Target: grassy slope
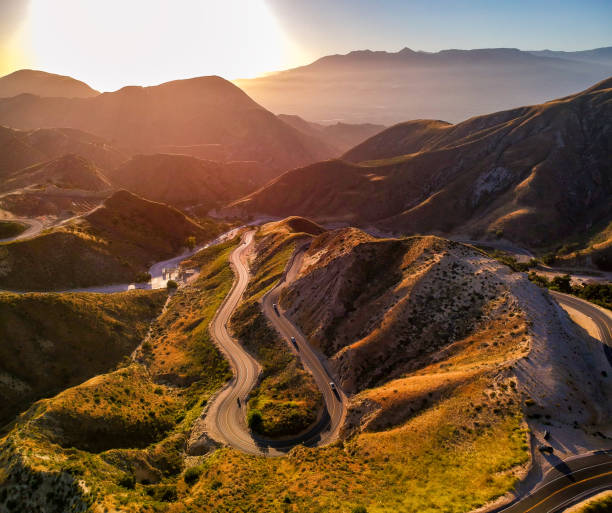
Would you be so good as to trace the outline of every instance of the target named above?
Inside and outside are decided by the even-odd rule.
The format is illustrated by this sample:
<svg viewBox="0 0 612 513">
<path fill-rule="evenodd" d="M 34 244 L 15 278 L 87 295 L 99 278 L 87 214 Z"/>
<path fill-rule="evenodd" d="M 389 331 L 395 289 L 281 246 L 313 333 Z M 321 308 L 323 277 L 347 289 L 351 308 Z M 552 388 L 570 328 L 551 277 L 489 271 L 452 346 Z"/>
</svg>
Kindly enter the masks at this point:
<svg viewBox="0 0 612 513">
<path fill-rule="evenodd" d="M 122 191 L 107 200 L 104 207 L 71 224 L 46 232 L 32 239 L 0 245 L 0 287 L 12 290 L 58 290 L 134 281 L 137 274 L 146 271 L 153 262 L 174 256 L 184 247 L 188 237 L 193 236 L 199 242 L 211 239 L 223 231 L 224 225 L 213 221 L 197 224 L 173 208 L 157 203 L 147 201 Z"/>
<path fill-rule="evenodd" d="M 27 226 L 23 224 L 18 222 L 6 221 L 0 221 L 0 239 L 12 237 L 16 236 L 24 232 L 27 228 Z"/>
<path fill-rule="evenodd" d="M 289 350 L 286 343 L 267 322 L 261 310 L 259 302 L 263 295 L 275 286 L 282 275 L 289 259 L 295 248 L 295 243 L 300 234 L 271 234 L 259 241 L 257 249 L 258 254 L 252 269 L 254 275 L 247 289 L 244 301 L 233 316 L 232 327 L 240 340 L 255 356 L 263 368 L 262 379 L 252 392 L 249 402 L 249 416 L 251 427 L 261 434 L 272 437 L 296 434 L 304 430 L 316 420 L 318 410 L 322 403 L 321 395 L 311 375 L 304 370 L 300 362 Z M 254 415 L 262 419 L 251 424 Z"/>
<path fill-rule="evenodd" d="M 61 470 L 60 478 L 54 481 L 50 498 L 62 506 L 48 511 L 65 511 L 66 497 L 78 497 L 78 504 L 94 502 L 101 507 L 123 511 L 207 512 L 212 511 L 333 511 L 348 513 L 361 504 L 370 512 L 465 512 L 505 492 L 517 479 L 512 469 L 528 460 L 526 433 L 513 380 L 504 370 L 516 351 L 516 313 L 508 312 L 507 325 L 494 325 L 481 333 L 456 342 L 442 359 L 378 388 L 362 391 L 363 400 L 377 401 L 384 416 L 396 410 L 421 380 L 452 379 L 457 373 L 473 376 L 468 380 L 456 380 L 450 388 L 424 402 L 409 417 L 350 436 L 347 440 L 319 450 L 298 447 L 282 458 L 258 458 L 223 448 L 188 461 L 195 467 L 188 485 L 181 472 L 186 431 L 209 395 L 227 377 L 209 373 L 221 359 L 201 327 L 208 325 L 212 313 L 231 286 L 232 275 L 226 259 L 232 247 L 214 248 L 197 284 L 197 294 L 180 290 L 152 335 L 147 365 L 152 371 L 149 375 L 136 365 L 99 378 L 104 380 L 99 400 L 114 422 L 124 419 L 121 435 L 137 431 L 145 420 L 156 435 L 155 441 L 145 448 L 119 448 L 95 454 L 78 449 L 63 449 L 51 443 L 41 419 L 47 418 L 49 409 L 61 410 L 70 398 L 84 411 L 95 398 L 95 389 L 80 391 L 88 384 L 67 391 L 63 397 L 38 403 L 1 444 L 2 480 L 20 480 L 31 491 L 35 480 L 43 483 L 40 489 L 46 493 L 47 475 L 35 471 L 45 469 L 52 479 Z M 199 339 L 205 350 L 199 354 L 214 354 L 198 369 L 205 382 L 172 387 L 156 384 L 152 380 L 184 379 L 173 372 L 176 352 L 188 363 L 189 348 Z M 255 294 L 277 280 L 271 268 L 269 280 L 255 281 L 252 286 Z M 81 478 L 91 493 L 83 500 L 77 482 Z M 90 401 L 74 399 L 76 393 L 88 396 Z M 146 479 L 155 484 L 133 484 L 133 478 L 141 482 Z M 146 420 L 154 410 L 156 421 Z M 128 401 L 127 387 L 134 395 Z"/>
<path fill-rule="evenodd" d="M 136 511 L 161 511 L 185 486 L 178 477 L 184 464 L 184 449 L 193 423 L 210 397 L 230 375 L 229 367 L 210 339 L 208 327 L 214 313 L 231 287 L 233 274 L 228 263 L 228 255 L 236 244 L 236 240 L 205 250 L 197 256 L 203 271 L 194 284 L 180 290 L 172 297 L 166 310 L 153 327 L 150 338 L 143 344 L 138 362 L 110 373 L 98 376 L 51 399 L 39 401 L 22 416 L 7 436 L 0 441 L 0 504 L 34 504 L 37 500 L 49 512 L 85 511 L 92 502 L 103 508 L 118 508 Z M 84 487 L 78 485 L 77 480 L 82 480 Z"/>
<path fill-rule="evenodd" d="M 47 397 L 116 366 L 123 357 L 130 354 L 146 334 L 150 321 L 159 314 L 166 299 L 166 291 L 138 291 L 107 295 L 91 294 L 40 294 L 36 293 L 20 295 L 0 292 L 0 377 L 0 393 L 3 399 L 0 403 L 0 424 L 8 422 L 15 413 L 42 397 Z"/>
<path fill-rule="evenodd" d="M 430 363 L 374 388 L 368 388 L 352 398 L 348 416 L 348 438 L 334 446 L 321 449 L 295 448 L 286 458 L 272 459 L 255 458 L 230 450 L 220 450 L 203 463 L 201 476 L 185 506 L 177 506 L 173 511 L 257 510 L 262 511 L 328 511 L 349 512 L 359 505 L 366 506 L 368 512 L 467 512 L 503 494 L 516 483 L 522 467 L 529 459 L 527 432 L 516 382 L 511 373 L 513 362 L 527 351 L 529 334 L 524 315 L 512 305 L 512 300 L 502 295 L 487 306 L 490 320 L 454 342 L 430 359 Z"/>
</svg>

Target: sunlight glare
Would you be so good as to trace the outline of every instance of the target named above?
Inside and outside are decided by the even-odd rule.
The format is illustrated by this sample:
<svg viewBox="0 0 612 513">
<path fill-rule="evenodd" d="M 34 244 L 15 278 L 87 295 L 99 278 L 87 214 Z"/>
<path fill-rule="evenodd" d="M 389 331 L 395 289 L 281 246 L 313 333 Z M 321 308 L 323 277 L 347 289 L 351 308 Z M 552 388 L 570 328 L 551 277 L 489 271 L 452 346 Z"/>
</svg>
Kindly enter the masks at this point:
<svg viewBox="0 0 612 513">
<path fill-rule="evenodd" d="M 101 90 L 113 90 L 126 85 L 151 85 L 174 79 L 203 75 L 216 74 L 228 79 L 253 77 L 270 70 L 286 67 L 295 59 L 297 49 L 283 32 L 278 22 L 264 0 L 184 0 L 171 2 L 162 0 L 91 0 L 31 0 L 29 17 L 29 28 L 31 52 L 37 68 L 74 76 Z"/>
</svg>

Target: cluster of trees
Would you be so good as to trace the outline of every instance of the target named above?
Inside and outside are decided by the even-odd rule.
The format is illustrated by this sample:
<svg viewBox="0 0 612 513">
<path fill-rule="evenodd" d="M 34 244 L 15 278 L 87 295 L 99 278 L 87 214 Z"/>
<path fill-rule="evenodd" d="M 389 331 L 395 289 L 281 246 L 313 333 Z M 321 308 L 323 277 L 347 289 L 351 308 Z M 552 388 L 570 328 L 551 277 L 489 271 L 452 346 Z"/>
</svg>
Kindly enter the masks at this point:
<svg viewBox="0 0 612 513">
<path fill-rule="evenodd" d="M 516 258 L 503 251 L 495 250 L 487 251 L 488 255 L 506 265 L 510 267 L 513 271 L 518 272 L 526 272 L 530 269 L 537 266 L 538 262 L 536 259 L 532 258 L 527 262 L 520 262 L 516 260 Z"/>
<path fill-rule="evenodd" d="M 612 284 L 608 283 L 591 283 L 580 285 L 572 285 L 570 275 L 556 276 L 550 280 L 544 276 L 538 274 L 533 271 L 528 274 L 530 280 L 540 286 L 561 292 L 575 295 L 581 298 L 607 308 L 612 309 Z"/>
</svg>

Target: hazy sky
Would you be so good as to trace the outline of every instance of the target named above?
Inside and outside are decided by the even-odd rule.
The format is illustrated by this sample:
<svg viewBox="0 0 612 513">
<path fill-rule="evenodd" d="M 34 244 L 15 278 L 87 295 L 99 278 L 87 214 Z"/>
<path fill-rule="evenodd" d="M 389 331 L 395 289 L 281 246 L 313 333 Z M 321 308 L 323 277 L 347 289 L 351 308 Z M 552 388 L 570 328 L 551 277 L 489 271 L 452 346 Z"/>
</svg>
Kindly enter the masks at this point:
<svg viewBox="0 0 612 513">
<path fill-rule="evenodd" d="M 406 46 L 416 50 L 434 51 L 449 48 L 517 47 L 523 49 L 579 50 L 612 45 L 612 0 L 252 0 L 0 0 L 0 75 L 20 68 L 29 67 L 74 76 L 101 90 L 113 90 L 128 84 L 148 85 L 178 78 L 214 74 L 230 78 L 251 77 L 270 71 L 302 65 L 324 55 L 366 48 L 396 51 Z"/>
</svg>

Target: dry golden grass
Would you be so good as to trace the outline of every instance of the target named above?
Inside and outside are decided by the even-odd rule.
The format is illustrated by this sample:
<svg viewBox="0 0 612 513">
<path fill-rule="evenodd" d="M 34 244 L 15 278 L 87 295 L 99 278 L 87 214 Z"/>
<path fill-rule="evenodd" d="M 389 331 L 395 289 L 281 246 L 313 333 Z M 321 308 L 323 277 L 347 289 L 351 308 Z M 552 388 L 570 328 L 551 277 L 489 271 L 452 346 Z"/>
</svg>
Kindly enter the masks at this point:
<svg viewBox="0 0 612 513">
<path fill-rule="evenodd" d="M 228 365 L 209 338 L 207 326 L 231 285 L 233 277 L 227 258 L 238 242 L 234 240 L 206 250 L 199 257 L 201 273 L 194 283 L 175 294 L 155 326 L 148 341 L 143 344 L 141 362 L 96 377 L 53 398 L 39 401 L 20 417 L 7 435 L 0 440 L 0 483 L 7 491 L 0 502 L 13 501 L 25 505 L 40 501 L 51 511 L 84 511 L 93 503 L 95 512 L 105 508 L 138 511 L 158 511 L 176 496 L 176 482 L 184 465 L 185 449 L 192 425 L 210 397 L 230 375 Z M 177 368 L 164 363 L 164 348 L 172 348 L 175 341 L 181 354 L 181 366 L 187 374 L 172 374 Z M 188 327 L 183 324 L 182 319 L 197 320 Z M 156 351 L 147 351 L 147 344 L 156 347 Z"/>
<path fill-rule="evenodd" d="M 0 423 L 8 422 L 15 413 L 28 407 L 34 400 L 51 395 L 85 380 L 99 373 L 114 369 L 117 364 L 134 350 L 146 334 L 150 322 L 160 313 L 167 296 L 166 290 L 151 291 L 133 291 L 115 294 L 41 294 L 37 293 L 25 294 L 0 293 L 0 377 L 0 394 L 3 399 L 0 405 Z"/>
</svg>

